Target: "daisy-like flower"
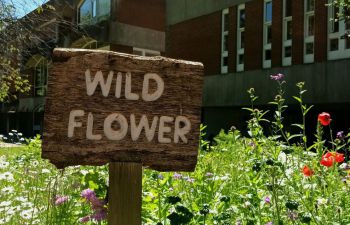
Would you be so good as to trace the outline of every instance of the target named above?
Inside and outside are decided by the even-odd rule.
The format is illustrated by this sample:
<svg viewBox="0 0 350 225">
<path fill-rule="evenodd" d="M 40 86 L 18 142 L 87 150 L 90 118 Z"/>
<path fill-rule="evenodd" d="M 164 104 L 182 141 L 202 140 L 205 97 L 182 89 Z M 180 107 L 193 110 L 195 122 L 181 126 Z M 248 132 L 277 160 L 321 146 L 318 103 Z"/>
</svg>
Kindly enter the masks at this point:
<svg viewBox="0 0 350 225">
<path fill-rule="evenodd" d="M 14 177 L 12 173 L 10 172 L 7 172 L 0 174 L 0 180 L 4 180 L 7 181 L 12 182 L 14 181 Z"/>
<path fill-rule="evenodd" d="M 20 215 L 23 219 L 28 220 L 32 218 L 32 211 L 30 210 L 23 210 L 20 214 Z"/>
<path fill-rule="evenodd" d="M 10 194 L 14 192 L 14 188 L 10 186 L 6 187 L 1 189 L 1 193 L 6 194 Z"/>
</svg>

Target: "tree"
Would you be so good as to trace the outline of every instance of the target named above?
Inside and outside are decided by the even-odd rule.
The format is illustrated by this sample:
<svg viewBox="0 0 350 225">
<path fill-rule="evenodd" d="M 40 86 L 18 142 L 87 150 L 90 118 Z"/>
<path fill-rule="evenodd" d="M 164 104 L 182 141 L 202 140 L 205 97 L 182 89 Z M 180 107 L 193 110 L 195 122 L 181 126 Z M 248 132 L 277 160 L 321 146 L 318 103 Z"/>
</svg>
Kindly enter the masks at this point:
<svg viewBox="0 0 350 225">
<path fill-rule="evenodd" d="M 63 17 L 63 13 L 73 9 L 66 0 L 51 0 L 47 2 L 47 0 L 0 0 L 0 102 L 10 102 L 16 100 L 21 93 L 29 92 L 31 83 L 28 80 L 28 74 L 25 74 L 25 64 L 29 57 L 34 54 L 38 54 L 44 56 L 49 59 L 51 50 L 55 47 L 59 45 L 59 35 L 63 36 L 64 32 L 76 35 L 82 35 L 74 21 Z M 36 8 L 34 11 L 28 13 L 27 5 Z"/>
</svg>

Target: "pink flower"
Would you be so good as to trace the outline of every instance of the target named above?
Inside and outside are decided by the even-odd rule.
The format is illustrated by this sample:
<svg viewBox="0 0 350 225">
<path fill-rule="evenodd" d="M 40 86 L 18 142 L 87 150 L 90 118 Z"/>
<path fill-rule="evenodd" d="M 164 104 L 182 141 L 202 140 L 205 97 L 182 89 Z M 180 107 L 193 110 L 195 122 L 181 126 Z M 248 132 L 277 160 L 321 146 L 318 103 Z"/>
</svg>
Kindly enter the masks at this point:
<svg viewBox="0 0 350 225">
<path fill-rule="evenodd" d="M 278 73 L 279 74 L 271 75 L 270 74 L 270 79 L 278 81 L 282 80 L 284 78 L 284 74 Z"/>
<path fill-rule="evenodd" d="M 68 196 L 56 196 L 55 203 L 56 206 L 60 205 L 68 201 L 69 197 L 68 199 Z"/>
</svg>

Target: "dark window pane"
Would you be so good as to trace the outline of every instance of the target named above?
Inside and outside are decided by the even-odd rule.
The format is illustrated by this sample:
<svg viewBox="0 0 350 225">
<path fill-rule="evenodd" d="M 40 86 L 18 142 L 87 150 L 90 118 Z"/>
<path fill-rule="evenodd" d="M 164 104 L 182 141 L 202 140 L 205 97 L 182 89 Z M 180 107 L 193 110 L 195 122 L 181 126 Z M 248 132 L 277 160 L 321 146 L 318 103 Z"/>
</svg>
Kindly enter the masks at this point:
<svg viewBox="0 0 350 225">
<path fill-rule="evenodd" d="M 339 8 L 337 7 L 333 7 L 333 17 L 335 18 L 331 18 L 333 22 L 332 32 L 334 33 L 339 32 L 339 22 L 337 16 L 339 12 Z"/>
<path fill-rule="evenodd" d="M 244 64 L 244 54 L 240 54 L 238 59 L 239 59 L 238 63 L 240 64 Z"/>
<path fill-rule="evenodd" d="M 331 39 L 330 42 L 330 51 L 337 51 L 339 48 L 339 42 L 337 38 L 333 39 Z"/>
<path fill-rule="evenodd" d="M 292 0 L 285 0 L 285 17 L 289 17 L 292 16 Z"/>
<path fill-rule="evenodd" d="M 229 27 L 229 22 L 228 13 L 224 14 L 224 19 L 223 17 L 224 21 L 224 31 L 228 31 Z"/>
<path fill-rule="evenodd" d="M 288 46 L 284 48 L 285 52 L 284 53 L 284 57 L 291 57 L 292 55 L 292 50 L 291 46 Z"/>
<path fill-rule="evenodd" d="M 240 10 L 240 17 L 239 15 L 240 21 L 240 28 L 244 28 L 245 26 L 245 9 L 241 9 L 243 10 Z"/>
<path fill-rule="evenodd" d="M 269 2 L 265 3 L 265 22 L 271 22 L 272 20 L 272 2 Z"/>
<path fill-rule="evenodd" d="M 271 60 L 271 50 L 265 50 L 265 60 Z"/>
<path fill-rule="evenodd" d="M 292 39 L 292 21 L 287 21 L 286 26 L 287 24 L 286 30 L 287 34 L 286 35 L 286 40 L 288 40 Z"/>
<path fill-rule="evenodd" d="M 315 0 L 307 0 L 307 12 L 314 11 Z"/>
<path fill-rule="evenodd" d="M 314 43 L 312 42 L 308 43 L 306 43 L 306 51 L 305 51 L 307 55 L 315 53 L 314 52 Z"/>
<path fill-rule="evenodd" d="M 227 56 L 223 58 L 223 66 L 228 66 L 228 57 Z"/>
<path fill-rule="evenodd" d="M 268 26 L 267 29 L 267 43 L 271 43 L 272 41 L 272 31 L 271 26 Z"/>
<path fill-rule="evenodd" d="M 346 43 L 346 49 L 350 49 L 350 38 L 347 38 L 345 39 Z"/>
<path fill-rule="evenodd" d="M 228 49 L 228 35 L 224 35 L 223 42 L 223 51 L 227 51 Z"/>
<path fill-rule="evenodd" d="M 244 48 L 244 39 L 245 35 L 244 37 L 245 32 L 243 30 L 241 33 L 241 44 L 240 48 Z"/>
<path fill-rule="evenodd" d="M 313 36 L 314 34 L 314 16 L 312 15 L 313 16 L 309 16 L 308 19 L 308 36 Z"/>
</svg>

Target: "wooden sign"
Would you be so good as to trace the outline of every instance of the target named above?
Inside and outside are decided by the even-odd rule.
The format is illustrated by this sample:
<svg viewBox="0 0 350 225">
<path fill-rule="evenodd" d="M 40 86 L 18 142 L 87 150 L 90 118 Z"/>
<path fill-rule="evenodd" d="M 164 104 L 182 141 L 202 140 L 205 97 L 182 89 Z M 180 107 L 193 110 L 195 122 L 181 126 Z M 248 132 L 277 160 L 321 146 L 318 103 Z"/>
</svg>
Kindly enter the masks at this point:
<svg viewBox="0 0 350 225">
<path fill-rule="evenodd" d="M 53 53 L 53 64 L 49 74 L 44 123 L 43 146 L 42 157 L 48 159 L 59 168 L 74 165 L 99 165 L 111 162 L 135 162 L 160 171 L 193 171 L 197 161 L 202 93 L 202 83 L 203 65 L 199 63 L 170 59 L 162 57 L 143 57 L 107 51 L 95 50 L 61 49 L 55 49 Z"/>
</svg>

